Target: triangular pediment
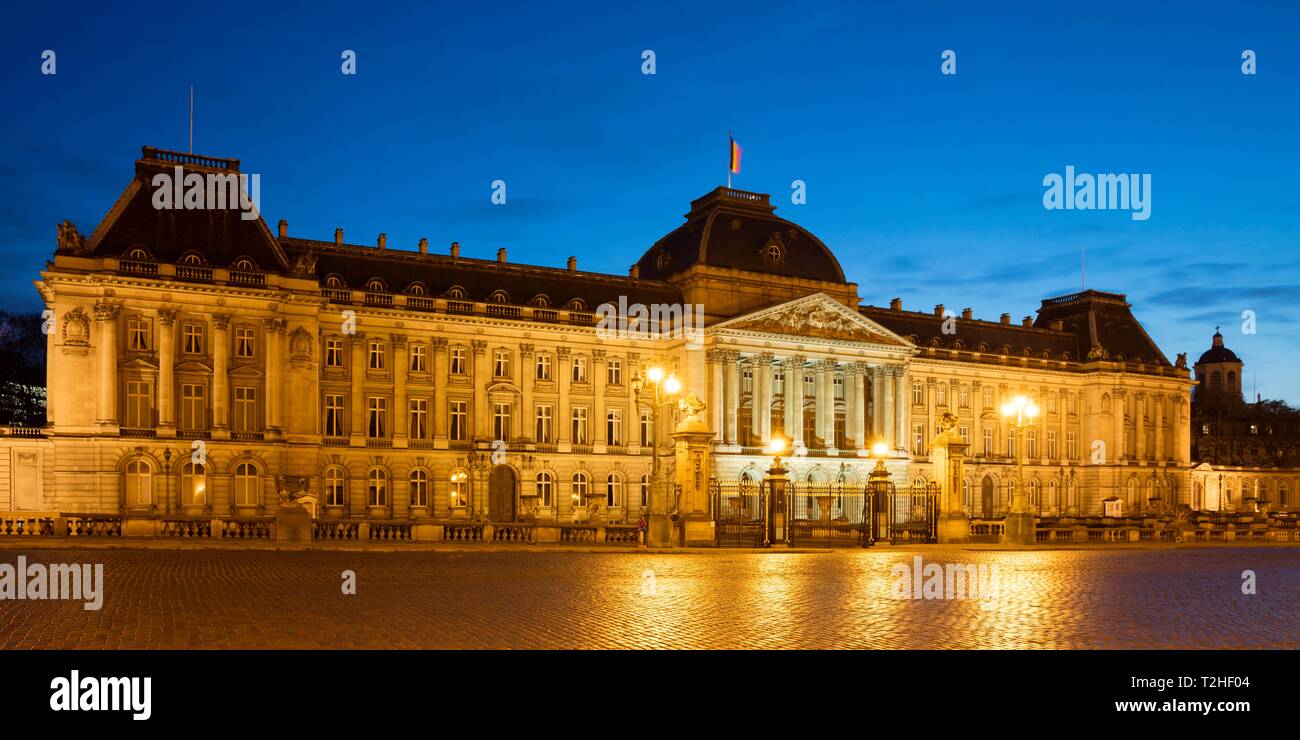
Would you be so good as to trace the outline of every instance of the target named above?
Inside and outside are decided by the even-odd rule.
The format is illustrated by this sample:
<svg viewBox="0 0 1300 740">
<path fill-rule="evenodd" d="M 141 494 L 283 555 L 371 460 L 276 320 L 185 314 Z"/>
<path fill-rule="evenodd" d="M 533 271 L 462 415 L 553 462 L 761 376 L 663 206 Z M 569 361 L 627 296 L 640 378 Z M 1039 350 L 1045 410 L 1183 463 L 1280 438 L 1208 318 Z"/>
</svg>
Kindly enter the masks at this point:
<svg viewBox="0 0 1300 740">
<path fill-rule="evenodd" d="M 914 347 L 907 340 L 823 293 L 818 293 L 730 319 L 714 326 L 714 330 L 727 330 L 739 332 L 752 332 L 790 337 L 877 344 L 907 348 Z"/>
</svg>

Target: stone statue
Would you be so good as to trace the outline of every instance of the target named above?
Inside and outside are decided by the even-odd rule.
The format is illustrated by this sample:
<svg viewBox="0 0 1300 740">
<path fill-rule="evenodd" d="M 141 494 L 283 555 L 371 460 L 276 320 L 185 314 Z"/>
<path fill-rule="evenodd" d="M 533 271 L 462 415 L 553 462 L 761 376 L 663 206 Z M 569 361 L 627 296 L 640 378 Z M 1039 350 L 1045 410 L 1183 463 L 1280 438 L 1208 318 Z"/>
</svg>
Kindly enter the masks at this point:
<svg viewBox="0 0 1300 740">
<path fill-rule="evenodd" d="M 959 422 L 959 418 L 951 412 L 944 412 L 939 420 L 939 426 L 943 432 L 950 432 L 956 427 Z"/>
<path fill-rule="evenodd" d="M 1185 369 L 1187 366 L 1187 353 L 1178 353 L 1177 356 L 1175 366 L 1176 368 Z"/>
<path fill-rule="evenodd" d="M 307 276 L 314 275 L 318 258 L 314 253 L 308 252 L 300 254 L 296 259 L 292 272 L 296 275 Z"/>
<path fill-rule="evenodd" d="M 57 226 L 57 251 L 74 254 L 83 254 L 85 250 L 85 239 L 70 220 L 66 220 Z"/>
</svg>

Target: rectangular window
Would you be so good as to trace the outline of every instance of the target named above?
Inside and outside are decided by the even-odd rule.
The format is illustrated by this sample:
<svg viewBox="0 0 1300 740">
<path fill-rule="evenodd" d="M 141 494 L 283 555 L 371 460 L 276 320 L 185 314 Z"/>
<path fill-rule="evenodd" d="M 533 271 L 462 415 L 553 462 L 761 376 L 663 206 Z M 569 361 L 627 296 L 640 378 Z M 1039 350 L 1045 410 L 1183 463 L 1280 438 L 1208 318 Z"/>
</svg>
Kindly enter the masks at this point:
<svg viewBox="0 0 1300 740">
<path fill-rule="evenodd" d="M 189 431 L 204 430 L 206 416 L 205 411 L 206 403 L 205 385 L 200 384 L 181 384 L 181 411 L 180 428 Z"/>
<path fill-rule="evenodd" d="M 622 410 L 616 408 L 607 410 L 607 444 L 615 446 L 620 446 L 623 444 L 622 439 Z"/>
<path fill-rule="evenodd" d="M 1067 446 L 1067 458 L 1071 460 L 1076 460 L 1077 458 L 1076 436 L 1075 432 L 1067 432 L 1067 438 L 1066 442 Z"/>
<path fill-rule="evenodd" d="M 643 447 L 648 447 L 652 445 L 653 431 L 653 422 L 650 412 L 642 412 L 640 418 L 640 445 Z"/>
<path fill-rule="evenodd" d="M 548 444 L 552 442 L 553 434 L 553 418 L 552 407 L 549 405 L 540 405 L 536 407 L 535 422 L 535 442 Z"/>
<path fill-rule="evenodd" d="M 982 451 L 985 456 L 990 456 L 993 452 L 992 430 L 989 426 L 982 429 Z"/>
<path fill-rule="evenodd" d="M 372 370 L 384 370 L 386 366 L 385 363 L 385 343 L 381 341 L 371 340 L 368 346 L 368 368 Z"/>
<path fill-rule="evenodd" d="M 1038 457 L 1037 450 L 1037 434 L 1036 430 L 1027 430 L 1026 434 L 1027 448 L 1027 457 L 1031 459 Z"/>
<path fill-rule="evenodd" d="M 137 316 L 133 316 L 128 321 L 128 348 L 133 351 L 147 351 L 150 347 L 150 321 L 146 318 Z"/>
<path fill-rule="evenodd" d="M 936 387 L 936 404 L 939 406 L 947 406 L 947 389 L 944 385 L 940 384 Z"/>
<path fill-rule="evenodd" d="M 386 438 L 387 434 L 387 421 L 386 417 L 387 403 L 386 397 L 376 396 L 370 396 L 367 403 L 367 437 L 374 439 Z"/>
<path fill-rule="evenodd" d="M 742 369 L 742 394 L 749 394 L 753 392 L 753 368 L 749 365 L 745 365 Z"/>
<path fill-rule="evenodd" d="M 962 408 L 969 408 L 969 386 L 965 385 L 961 385 L 959 389 L 959 406 Z"/>
<path fill-rule="evenodd" d="M 408 436 L 413 439 L 428 439 L 428 400 L 423 398 L 413 398 L 408 401 L 409 422 L 408 429 Z"/>
<path fill-rule="evenodd" d="M 1015 458 L 1017 454 L 1016 450 L 1017 434 L 1013 428 L 1007 436 L 1007 453 L 1008 457 Z"/>
<path fill-rule="evenodd" d="M 970 443 L 969 427 L 965 426 L 960 426 L 958 430 L 959 434 L 965 443 L 969 445 Z"/>
<path fill-rule="evenodd" d="M 924 405 L 925 400 L 924 393 L 924 386 L 919 383 L 913 383 L 913 405 L 919 406 L 920 405 Z"/>
<path fill-rule="evenodd" d="M 494 350 L 494 377 L 499 378 L 510 378 L 510 351 L 503 349 Z"/>
<path fill-rule="evenodd" d="M 194 322 L 188 322 L 182 325 L 183 342 L 182 343 L 182 352 L 188 354 L 203 354 L 203 345 L 204 333 L 202 324 Z"/>
<path fill-rule="evenodd" d="M 785 375 L 783 371 L 774 371 L 773 378 L 773 394 L 777 397 L 784 397 Z"/>
<path fill-rule="evenodd" d="M 332 437 L 341 437 L 345 434 L 344 420 L 345 416 L 344 405 L 344 396 L 340 394 L 326 394 L 325 399 L 325 436 Z"/>
<path fill-rule="evenodd" d="M 256 388 L 252 387 L 238 386 L 234 388 L 234 426 L 233 431 L 240 432 L 254 432 L 258 430 L 256 415 Z"/>
<path fill-rule="evenodd" d="M 1057 437 L 1055 431 L 1047 431 L 1047 455 L 1049 459 L 1055 459 L 1057 456 Z"/>
<path fill-rule="evenodd" d="M 126 381 L 126 393 L 125 426 L 129 428 L 144 428 L 153 427 L 151 387 L 151 383 L 147 381 Z"/>
<path fill-rule="evenodd" d="M 588 417 L 586 408 L 579 407 L 572 409 L 572 419 L 571 423 L 572 435 L 572 444 L 585 445 L 589 444 L 588 437 Z"/>
<path fill-rule="evenodd" d="M 575 356 L 572 361 L 572 381 L 576 383 L 587 383 L 587 357 Z"/>
<path fill-rule="evenodd" d="M 253 358 L 255 355 L 255 331 L 252 327 L 246 326 L 238 326 L 235 330 L 235 355 L 239 358 Z"/>
<path fill-rule="evenodd" d="M 344 344 L 342 339 L 336 338 L 328 338 L 326 341 L 326 348 L 325 365 L 328 367 L 335 367 L 342 368 L 344 365 Z"/>
<path fill-rule="evenodd" d="M 552 380 L 552 356 L 548 354 L 543 353 L 537 355 L 536 362 L 536 371 L 535 376 L 537 380 L 544 381 L 548 381 Z"/>
<path fill-rule="evenodd" d="M 410 363 L 410 372 L 415 373 L 425 373 L 428 371 L 427 360 L 427 349 L 426 345 L 416 344 L 411 346 Z"/>
<path fill-rule="evenodd" d="M 607 385 L 622 385 L 621 364 L 621 360 L 613 358 L 607 359 Z"/>
<path fill-rule="evenodd" d="M 982 404 L 985 409 L 991 408 L 993 404 L 993 400 L 992 387 L 986 386 L 982 390 Z"/>
<path fill-rule="evenodd" d="M 915 424 L 913 431 L 914 442 L 913 449 L 913 454 L 920 455 L 924 454 L 925 432 L 925 424 Z"/>
<path fill-rule="evenodd" d="M 467 439 L 467 403 L 464 401 L 450 401 L 449 406 L 450 440 L 463 441 Z"/>
<path fill-rule="evenodd" d="M 452 347 L 450 354 L 450 373 L 454 375 L 464 375 L 467 373 L 466 360 L 466 349 L 463 347 Z"/>
<path fill-rule="evenodd" d="M 511 434 L 511 405 L 507 403 L 495 403 L 493 409 L 493 428 L 494 440 L 509 441 Z"/>
<path fill-rule="evenodd" d="M 1057 395 L 1054 391 L 1048 394 L 1048 414 L 1057 414 Z"/>
</svg>

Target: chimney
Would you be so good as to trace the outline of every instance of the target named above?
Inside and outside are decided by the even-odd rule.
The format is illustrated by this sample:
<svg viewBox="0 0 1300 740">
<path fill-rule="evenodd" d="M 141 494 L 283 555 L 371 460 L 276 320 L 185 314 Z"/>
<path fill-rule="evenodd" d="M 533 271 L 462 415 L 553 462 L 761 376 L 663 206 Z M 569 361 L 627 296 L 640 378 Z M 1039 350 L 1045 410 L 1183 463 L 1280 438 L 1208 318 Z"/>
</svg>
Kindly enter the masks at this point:
<svg viewBox="0 0 1300 740">
<path fill-rule="evenodd" d="M 629 276 L 635 279 L 639 279 L 639 264 L 635 264 L 630 267 L 629 272 Z"/>
<path fill-rule="evenodd" d="M 1003 313 L 1000 317 L 1000 323 L 1003 325 L 1010 325 L 1011 321 L 1011 315 L 1008 313 Z"/>
<path fill-rule="evenodd" d="M 336 228 L 334 236 L 335 244 L 340 246 L 344 244 L 343 243 L 344 233 L 342 228 Z"/>
<path fill-rule="evenodd" d="M 890 309 L 896 311 L 902 311 L 902 303 L 901 298 L 892 298 L 890 302 Z"/>
<path fill-rule="evenodd" d="M 1063 330 L 1063 320 L 1057 320 L 1050 322 L 1049 327 L 1053 330 L 1059 331 Z"/>
<path fill-rule="evenodd" d="M 934 308 L 934 315 L 937 317 L 942 317 L 944 313 L 944 304 L 937 304 Z"/>
<path fill-rule="evenodd" d="M 497 254 L 497 262 L 500 264 L 505 264 L 507 261 L 507 249 L 503 247 L 498 249 Z"/>
<path fill-rule="evenodd" d="M 284 219 L 280 219 L 278 223 L 278 234 L 279 238 L 287 238 L 287 221 Z"/>
<path fill-rule="evenodd" d="M 452 242 L 450 246 L 450 256 L 454 258 L 460 258 L 460 246 L 458 242 Z"/>
<path fill-rule="evenodd" d="M 1033 324 L 1033 320 L 1032 316 L 1025 316 L 1022 320 L 1022 326 L 1026 328 L 1032 328 Z"/>
<path fill-rule="evenodd" d="M 577 260 L 575 256 L 570 256 L 567 261 L 567 267 L 568 271 L 573 272 L 577 272 Z"/>
<path fill-rule="evenodd" d="M 418 247 L 420 255 L 428 255 L 428 242 L 427 238 L 420 238 Z"/>
<path fill-rule="evenodd" d="M 387 240 L 386 233 L 380 233 L 378 236 L 378 248 L 381 250 L 385 250 Z"/>
<path fill-rule="evenodd" d="M 964 320 L 972 320 L 973 316 L 972 308 L 967 307 L 962 310 L 961 317 Z"/>
</svg>

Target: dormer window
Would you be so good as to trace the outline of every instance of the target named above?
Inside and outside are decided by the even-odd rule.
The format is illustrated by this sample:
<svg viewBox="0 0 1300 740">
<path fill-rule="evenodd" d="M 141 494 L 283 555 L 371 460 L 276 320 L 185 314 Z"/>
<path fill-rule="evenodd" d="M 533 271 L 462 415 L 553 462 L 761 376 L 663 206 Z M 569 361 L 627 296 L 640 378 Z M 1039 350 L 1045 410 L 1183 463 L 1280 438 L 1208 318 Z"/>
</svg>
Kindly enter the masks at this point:
<svg viewBox="0 0 1300 740">
<path fill-rule="evenodd" d="M 231 269 L 242 271 L 256 271 L 258 266 L 250 259 L 246 257 L 241 257 L 234 262 Z"/>
<path fill-rule="evenodd" d="M 132 246 L 124 256 L 127 260 L 148 261 L 153 259 L 147 250 L 141 246 Z"/>
<path fill-rule="evenodd" d="M 204 261 L 203 257 L 196 252 L 191 251 L 184 254 L 180 260 L 180 264 L 194 266 L 202 265 Z"/>
<path fill-rule="evenodd" d="M 506 304 L 510 302 L 509 294 L 503 290 L 497 290 L 489 295 L 489 302 L 497 304 Z"/>
<path fill-rule="evenodd" d="M 538 294 L 531 299 L 529 303 L 532 307 L 546 308 L 551 305 L 550 299 L 544 294 Z"/>
<path fill-rule="evenodd" d="M 579 298 L 572 298 L 566 305 L 567 310 L 579 311 L 587 311 L 585 303 Z"/>
<path fill-rule="evenodd" d="M 346 288 L 346 284 L 340 276 L 336 275 L 329 275 L 325 281 L 325 287 L 331 289 L 342 289 Z"/>
<path fill-rule="evenodd" d="M 407 289 L 407 294 L 415 296 L 424 296 L 428 294 L 428 290 L 424 284 L 420 282 L 412 282 Z"/>
<path fill-rule="evenodd" d="M 447 298 L 460 301 L 467 300 L 468 296 L 466 291 L 461 286 L 454 286 L 447 291 Z"/>
<path fill-rule="evenodd" d="M 373 278 L 366 283 L 366 292 L 379 293 L 387 292 L 387 286 L 380 278 Z"/>
</svg>

